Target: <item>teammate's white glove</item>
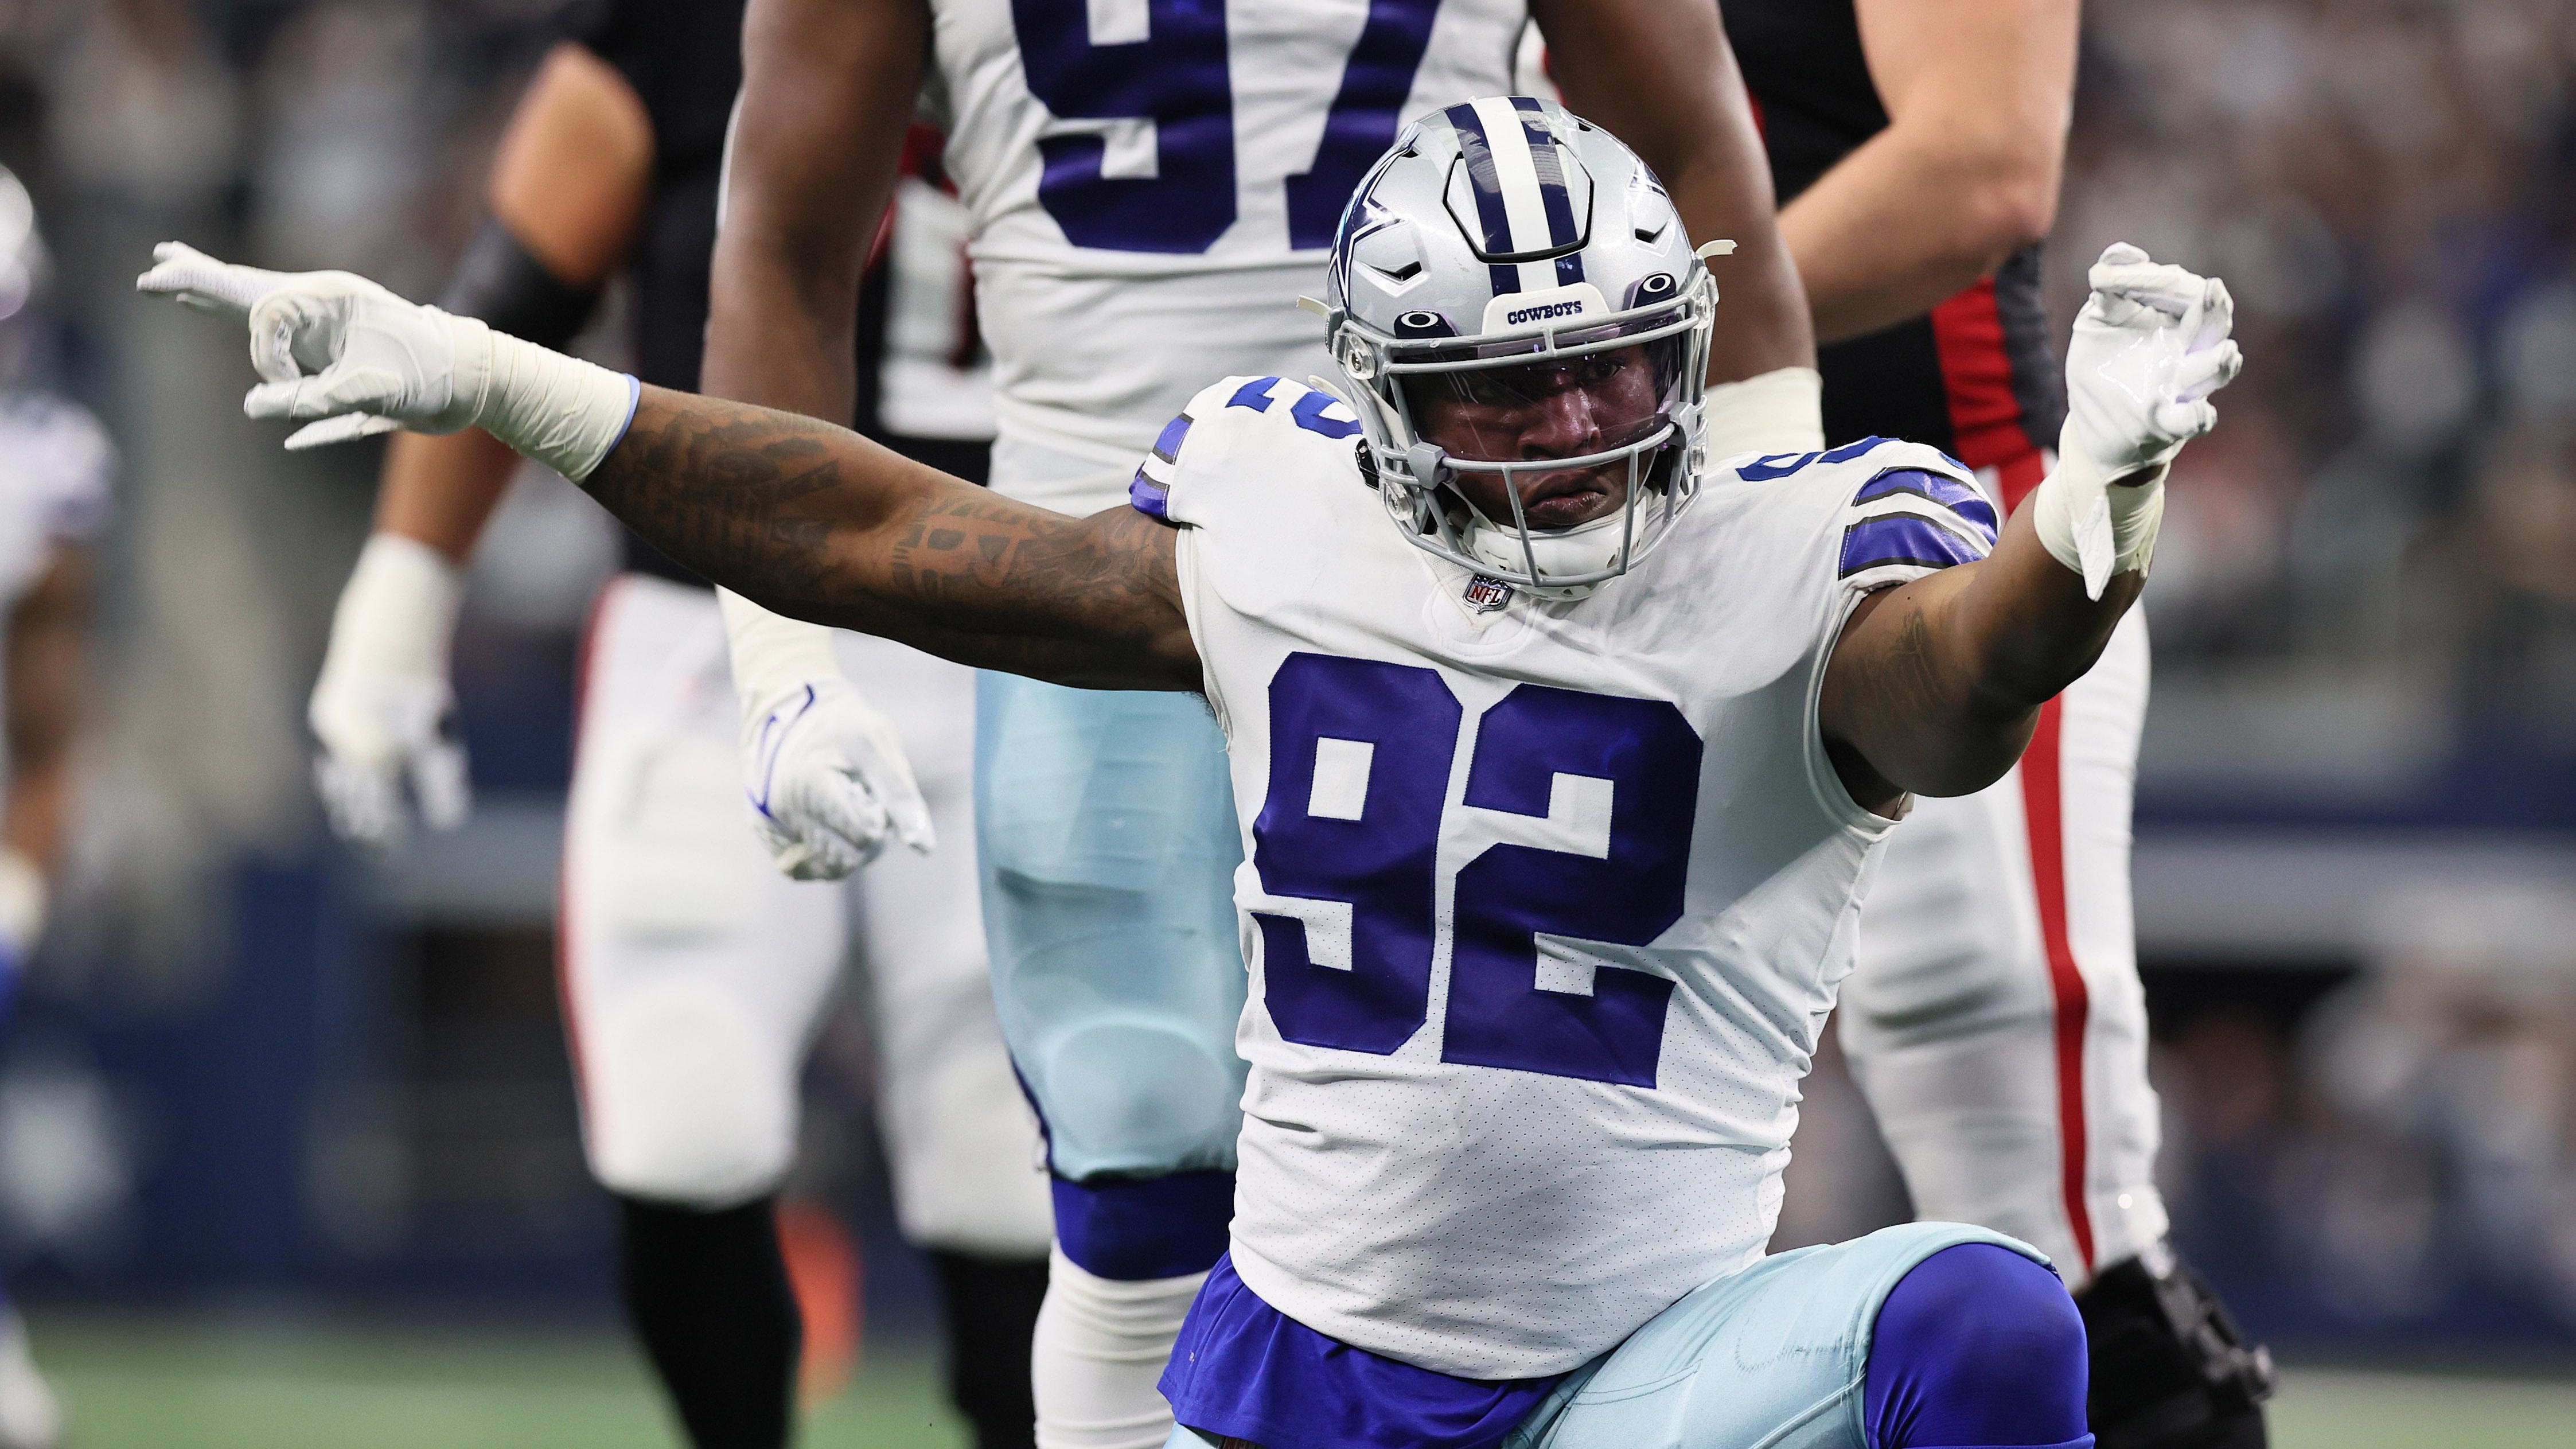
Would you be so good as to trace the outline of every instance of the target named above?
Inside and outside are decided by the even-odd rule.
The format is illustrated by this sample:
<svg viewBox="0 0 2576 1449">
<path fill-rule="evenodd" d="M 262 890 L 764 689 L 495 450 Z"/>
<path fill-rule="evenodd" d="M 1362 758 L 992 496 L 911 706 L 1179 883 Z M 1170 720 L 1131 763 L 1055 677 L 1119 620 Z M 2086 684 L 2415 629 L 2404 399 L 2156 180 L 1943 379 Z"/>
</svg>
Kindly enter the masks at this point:
<svg viewBox="0 0 2576 1449">
<path fill-rule="evenodd" d="M 841 676 L 827 629 L 769 613 L 728 590 L 717 591 L 727 625 L 737 692 L 743 703 L 746 782 L 759 833 L 781 872 L 800 880 L 838 880 L 876 858 L 890 838 L 926 855 L 936 842 L 929 813 L 894 726 Z"/>
<path fill-rule="evenodd" d="M 155 248 L 156 265 L 137 280 L 138 291 L 169 296 L 199 310 L 248 320 L 252 363 L 264 381 L 245 396 L 244 412 L 253 418 L 284 418 L 312 423 L 289 437 L 287 447 L 302 449 L 402 427 L 435 434 L 480 425 L 507 444 L 579 482 L 622 437 L 637 398 L 633 379 L 493 331 L 485 323 L 410 303 L 372 282 L 345 272 L 280 273 L 223 263 L 176 242 Z"/>
<path fill-rule="evenodd" d="M 2068 353 L 2069 413 L 2060 438 L 2058 463 L 2034 498 L 2034 524 L 2053 557 L 2083 576 L 2089 597 L 2098 598 L 2114 573 L 2147 569 L 2163 505 L 2162 485 L 2171 461 L 2185 442 L 2212 429 L 2217 417 L 2208 396 L 2236 377 L 2242 355 L 2230 338 L 2233 303 L 2223 282 L 2150 260 L 2142 250 L 2124 243 L 2108 247 L 2087 275 L 2092 290 L 2074 325 Z"/>
<path fill-rule="evenodd" d="M 368 846 L 385 844 L 406 832 L 403 788 L 406 777 L 423 822 L 435 829 L 461 826 L 471 808 L 466 754 L 452 733 L 454 699 L 449 674 L 450 644 L 463 589 L 457 569 L 433 548 L 404 536 L 379 532 L 371 536 L 341 596 L 322 668 L 308 706 L 308 721 L 323 750 L 315 762 L 315 783 L 337 834 Z"/>
</svg>

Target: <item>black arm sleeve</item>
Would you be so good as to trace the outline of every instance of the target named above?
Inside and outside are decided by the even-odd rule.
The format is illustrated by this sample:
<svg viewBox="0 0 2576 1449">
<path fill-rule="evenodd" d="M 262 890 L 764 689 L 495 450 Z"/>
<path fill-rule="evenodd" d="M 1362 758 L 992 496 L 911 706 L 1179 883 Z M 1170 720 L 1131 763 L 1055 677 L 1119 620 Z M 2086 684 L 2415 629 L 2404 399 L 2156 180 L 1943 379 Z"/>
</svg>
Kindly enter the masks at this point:
<svg viewBox="0 0 2576 1449">
<path fill-rule="evenodd" d="M 496 330 L 555 350 L 565 347 L 587 322 L 599 297 L 599 290 L 572 288 L 552 275 L 497 218 L 487 218 L 459 261 L 436 305 L 451 314 L 478 318 Z"/>
</svg>

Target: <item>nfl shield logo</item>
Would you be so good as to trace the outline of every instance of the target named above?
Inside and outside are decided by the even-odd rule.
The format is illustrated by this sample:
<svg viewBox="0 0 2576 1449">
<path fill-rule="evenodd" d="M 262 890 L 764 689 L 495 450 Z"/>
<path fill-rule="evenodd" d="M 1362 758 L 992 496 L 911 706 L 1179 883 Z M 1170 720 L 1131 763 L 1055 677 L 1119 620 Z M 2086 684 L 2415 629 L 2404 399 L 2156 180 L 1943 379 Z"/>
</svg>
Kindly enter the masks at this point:
<svg viewBox="0 0 2576 1449">
<path fill-rule="evenodd" d="M 1463 593 L 1465 601 L 1476 613 L 1481 614 L 1501 609 L 1509 602 L 1513 591 L 1511 585 L 1489 576 L 1477 575 Z"/>
</svg>

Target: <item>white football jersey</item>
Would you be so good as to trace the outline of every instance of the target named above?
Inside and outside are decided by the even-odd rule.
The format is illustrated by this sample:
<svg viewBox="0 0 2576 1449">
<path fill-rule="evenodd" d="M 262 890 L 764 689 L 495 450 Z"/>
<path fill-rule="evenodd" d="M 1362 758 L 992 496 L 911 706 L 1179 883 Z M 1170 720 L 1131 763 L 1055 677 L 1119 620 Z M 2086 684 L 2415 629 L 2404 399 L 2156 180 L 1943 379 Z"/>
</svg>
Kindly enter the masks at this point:
<svg viewBox="0 0 2576 1449">
<path fill-rule="evenodd" d="M 104 430 L 93 416 L 73 403 L 41 393 L 0 392 L 0 609 L 14 603 L 43 570 L 54 543 L 91 537 L 106 519 L 115 454 Z"/>
<path fill-rule="evenodd" d="M 934 0 L 934 50 L 950 138 L 945 165 L 972 220 L 979 319 L 995 359 L 996 421 L 1002 437 L 1098 465 L 1051 483 L 996 471 L 998 490 L 1075 514 L 1116 505 L 1136 456 L 1206 378 L 1239 372 L 1304 376 L 1327 367 L 1318 327 L 1293 304 L 1300 293 L 1320 293 L 1324 258 L 1347 197 L 1406 121 L 1450 103 L 1508 91 L 1524 0 L 1249 0 L 1185 5 L 1169 0 Z"/>
<path fill-rule="evenodd" d="M 1250 1064 L 1232 1253 L 1242 1279 L 1282 1313 L 1349 1344 L 1445 1373 L 1492 1380 L 1567 1370 L 1606 1350 L 1695 1286 L 1759 1258 L 1775 1221 L 1803 1074 L 1851 958 L 1858 899 L 1887 822 L 1850 800 L 1821 747 L 1815 704 L 1829 645 L 1862 592 L 1985 555 L 1995 516 L 1958 464 L 1929 447 L 1875 439 L 1823 454 L 1730 460 L 1637 568 L 1579 601 L 1543 602 L 1435 559 L 1404 541 L 1355 459 L 1356 420 L 1335 397 L 1278 378 L 1232 379 L 1197 394 L 1134 481 L 1135 505 L 1181 526 L 1177 563 L 1189 622 L 1227 738 L 1247 857 L 1236 880 L 1252 986 L 1237 1044 Z"/>
</svg>

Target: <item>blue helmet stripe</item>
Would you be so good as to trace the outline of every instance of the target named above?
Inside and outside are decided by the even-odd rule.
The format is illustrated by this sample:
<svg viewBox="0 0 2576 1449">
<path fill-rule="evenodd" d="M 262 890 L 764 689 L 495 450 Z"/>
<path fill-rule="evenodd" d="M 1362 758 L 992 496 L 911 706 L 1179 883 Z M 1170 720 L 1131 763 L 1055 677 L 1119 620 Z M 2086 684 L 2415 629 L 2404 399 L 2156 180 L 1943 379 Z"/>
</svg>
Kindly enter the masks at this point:
<svg viewBox="0 0 2576 1449">
<path fill-rule="evenodd" d="M 1448 107 L 1444 114 L 1455 128 L 1475 199 L 1484 244 L 1482 250 L 1490 255 L 1508 254 L 1513 250 L 1508 216 L 1502 196 L 1499 174 L 1482 121 L 1471 102 Z M 1488 268 L 1493 295 L 1502 295 L 1520 290 L 1517 265 L 1496 263 Z"/>
<path fill-rule="evenodd" d="M 1508 255 L 1515 251 L 1498 168 L 1482 121 L 1472 104 L 1451 106 L 1445 113 L 1456 129 L 1474 196 L 1484 240 L 1483 250 L 1490 255 Z"/>
<path fill-rule="evenodd" d="M 1541 102 L 1529 97 L 1515 97 L 1512 104 L 1523 114 L 1522 128 L 1529 148 L 1550 233 L 1550 246 L 1573 246 L 1581 239 L 1575 221 L 1556 138 L 1537 119 Z"/>
</svg>

